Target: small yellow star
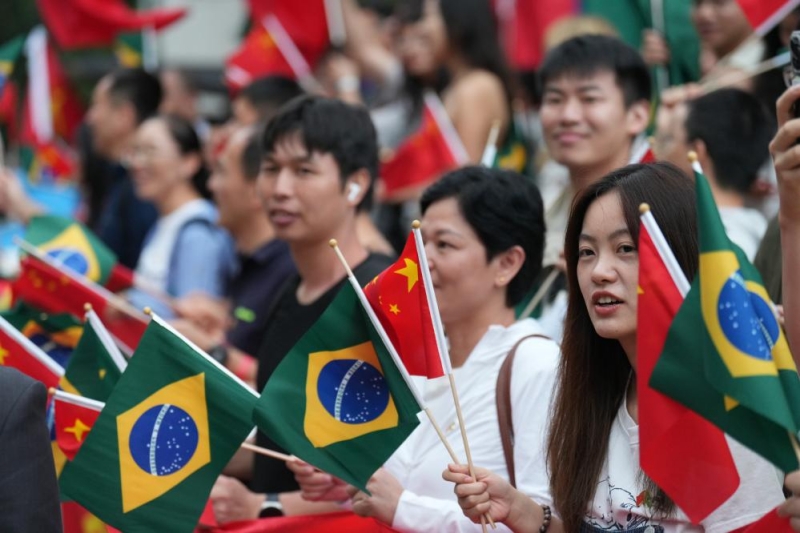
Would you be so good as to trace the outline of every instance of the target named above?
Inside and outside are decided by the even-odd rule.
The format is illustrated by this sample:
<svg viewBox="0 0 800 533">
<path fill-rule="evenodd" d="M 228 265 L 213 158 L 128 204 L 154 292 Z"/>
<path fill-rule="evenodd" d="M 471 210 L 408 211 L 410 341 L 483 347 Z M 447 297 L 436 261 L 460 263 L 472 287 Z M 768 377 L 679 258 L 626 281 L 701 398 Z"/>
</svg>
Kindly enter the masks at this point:
<svg viewBox="0 0 800 533">
<path fill-rule="evenodd" d="M 73 426 L 65 428 L 64 432 L 73 434 L 77 442 L 82 442 L 84 434 L 92 428 L 83 423 L 80 419 L 76 418 Z"/>
<path fill-rule="evenodd" d="M 405 263 L 405 267 L 401 269 L 394 271 L 396 273 L 404 276 L 407 278 L 407 282 L 408 292 L 411 292 L 414 286 L 417 282 L 419 273 L 418 266 L 414 261 L 408 258 L 404 258 Z"/>
<path fill-rule="evenodd" d="M 398 315 L 400 312 L 400 310 L 397 304 L 390 304 L 390 312 L 394 314 L 394 315 Z"/>
<path fill-rule="evenodd" d="M 5 360 L 9 355 L 9 351 L 4 348 L 0 345 L 0 365 L 5 365 Z"/>
<path fill-rule="evenodd" d="M 102 368 L 100 369 L 99 370 L 99 377 L 101 380 L 105 378 L 107 371 L 106 369 Z"/>
</svg>

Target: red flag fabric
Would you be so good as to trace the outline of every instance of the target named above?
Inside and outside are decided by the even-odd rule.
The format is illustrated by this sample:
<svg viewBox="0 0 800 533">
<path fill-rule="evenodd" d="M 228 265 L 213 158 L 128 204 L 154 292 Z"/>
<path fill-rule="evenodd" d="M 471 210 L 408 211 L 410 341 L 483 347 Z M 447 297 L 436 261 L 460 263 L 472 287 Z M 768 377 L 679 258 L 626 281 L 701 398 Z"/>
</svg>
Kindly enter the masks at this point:
<svg viewBox="0 0 800 533">
<path fill-rule="evenodd" d="M 111 272 L 104 286 L 107 289 L 111 292 L 114 293 L 126 290 L 134 286 L 135 278 L 134 272 L 130 269 L 119 263 L 116 263 L 112 268 Z"/>
<path fill-rule="evenodd" d="M 380 174 L 384 187 L 386 198 L 390 199 L 398 195 L 405 189 L 424 186 L 434 181 L 444 173 L 467 163 L 468 157 L 438 97 L 428 94 L 425 98 L 425 103 L 420 129 L 408 138 L 396 151 L 392 158 L 382 165 Z"/>
<path fill-rule="evenodd" d="M 32 378 L 41 382 L 47 387 L 57 387 L 64 373 L 64 369 L 31 341 L 4 319 L 0 316 L 0 365 L 11 367 L 16 369 Z"/>
<path fill-rule="evenodd" d="M 779 23 L 782 20 L 795 8 L 800 4 L 800 0 L 737 0 L 742 10 L 757 34 L 763 36 Z"/>
<path fill-rule="evenodd" d="M 534 70 L 544 57 L 544 39 L 546 31 L 552 23 L 564 17 L 578 14 L 579 0 L 552 0 L 545 2 L 538 0 L 494 0 L 495 8 L 500 23 L 501 37 L 511 65 L 518 70 Z"/>
<path fill-rule="evenodd" d="M 113 532 L 111 528 L 105 525 L 102 521 L 75 502 L 64 502 L 61 504 L 63 531 L 65 533 L 108 533 Z"/>
<path fill-rule="evenodd" d="M 726 501 L 736 490 L 739 484 L 739 476 L 723 432 L 693 412 L 651 388 L 648 382 L 661 352 L 673 319 L 682 303 L 683 297 L 662 258 L 645 223 L 640 226 L 639 245 L 639 291 L 637 309 L 637 384 L 639 408 L 640 460 L 642 468 L 694 523 L 698 523 Z"/>
<path fill-rule="evenodd" d="M 17 109 L 19 94 L 16 83 L 12 81 L 7 81 L 2 91 L 0 91 L 0 122 L 6 129 L 6 143 L 16 142 L 18 137 L 17 120 Z"/>
<path fill-rule="evenodd" d="M 225 80 L 230 90 L 234 93 L 258 78 L 268 75 L 280 75 L 292 78 L 296 77 L 295 73 L 276 43 L 275 39 L 263 24 L 259 23 L 254 26 L 238 49 L 227 59 L 225 73 Z"/>
<path fill-rule="evenodd" d="M 57 391 L 53 398 L 55 435 L 58 446 L 69 460 L 73 460 L 88 434 L 99 416 L 102 409 L 102 403 L 59 391 Z"/>
<path fill-rule="evenodd" d="M 791 526 L 789 518 L 778 516 L 777 509 L 767 514 L 756 522 L 737 530 L 732 533 L 791 533 L 795 530 Z"/>
<path fill-rule="evenodd" d="M 325 0 L 305 0 L 301 2 L 294 0 L 248 0 L 253 21 L 262 21 L 269 15 L 274 15 L 285 29 L 287 33 L 309 64 L 315 65 L 330 45 L 330 35 Z"/>
<path fill-rule="evenodd" d="M 159 30 L 181 19 L 188 11 L 184 8 L 156 9 L 138 12 L 129 8 L 123 0 L 37 0 L 39 11 L 46 26 L 60 46 L 65 49 L 111 46 L 119 33 L 137 31 L 147 28 Z"/>
<path fill-rule="evenodd" d="M 53 313 L 62 312 L 70 313 L 79 318 L 84 316 L 86 303 L 90 304 L 103 321 L 109 331 L 126 352 L 132 353 L 145 330 L 147 323 L 146 316 L 132 309 L 121 309 L 125 305 L 114 304 L 109 300 L 118 298 L 105 289 L 86 279 L 33 256 L 29 256 L 22 260 L 20 275 L 14 283 L 14 294 L 28 303 L 45 311 Z"/>
<path fill-rule="evenodd" d="M 430 379 L 443 376 L 445 373 L 437 347 L 431 312 L 429 306 L 425 287 L 420 270 L 420 260 L 413 231 L 409 237 L 402 253 L 397 261 L 372 280 L 364 289 L 367 298 L 387 333 L 410 375 L 424 376 Z"/>
<path fill-rule="evenodd" d="M 390 533 L 396 531 L 371 518 L 360 517 L 350 512 L 337 512 L 325 514 L 279 517 L 250 521 L 235 522 L 210 530 L 215 533 L 304 533 L 312 531 L 321 531 L 359 533 Z M 209 530 L 205 529 L 197 529 L 198 533 Z"/>
</svg>

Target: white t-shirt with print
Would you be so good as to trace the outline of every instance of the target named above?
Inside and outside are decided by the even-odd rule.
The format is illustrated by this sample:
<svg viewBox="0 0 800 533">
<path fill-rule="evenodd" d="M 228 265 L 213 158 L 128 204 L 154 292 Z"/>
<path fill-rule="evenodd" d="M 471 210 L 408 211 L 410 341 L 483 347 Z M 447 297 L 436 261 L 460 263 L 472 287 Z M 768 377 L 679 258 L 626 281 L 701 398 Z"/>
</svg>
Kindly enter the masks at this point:
<svg viewBox="0 0 800 533">
<path fill-rule="evenodd" d="M 778 474 L 772 465 L 734 440 L 726 436 L 742 482 L 729 500 L 698 525 L 692 525 L 686 515 L 678 510 L 676 517 L 666 520 L 652 520 L 645 504 L 639 462 L 639 427 L 630 416 L 624 402 L 618 412 L 611 429 L 608 456 L 602 469 L 594 499 L 585 519 L 587 523 L 602 531 L 617 531 L 651 525 L 663 527 L 664 533 L 679 533 L 698 532 L 719 533 L 732 531 L 760 519 L 784 500 Z"/>
</svg>

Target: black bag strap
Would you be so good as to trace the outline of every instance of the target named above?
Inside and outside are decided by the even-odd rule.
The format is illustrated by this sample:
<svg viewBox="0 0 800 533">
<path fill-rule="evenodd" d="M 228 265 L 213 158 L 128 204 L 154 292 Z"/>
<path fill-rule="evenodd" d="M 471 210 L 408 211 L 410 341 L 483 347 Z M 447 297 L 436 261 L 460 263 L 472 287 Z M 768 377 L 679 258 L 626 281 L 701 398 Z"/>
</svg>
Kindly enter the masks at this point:
<svg viewBox="0 0 800 533">
<path fill-rule="evenodd" d="M 513 450 L 514 444 L 514 432 L 512 414 L 511 391 L 511 372 L 518 347 L 525 341 L 534 338 L 550 339 L 549 337 L 539 334 L 533 334 L 521 338 L 510 350 L 501 366 L 497 379 L 496 392 L 496 401 L 502 446 L 511 485 L 516 488 L 514 456 Z"/>
</svg>

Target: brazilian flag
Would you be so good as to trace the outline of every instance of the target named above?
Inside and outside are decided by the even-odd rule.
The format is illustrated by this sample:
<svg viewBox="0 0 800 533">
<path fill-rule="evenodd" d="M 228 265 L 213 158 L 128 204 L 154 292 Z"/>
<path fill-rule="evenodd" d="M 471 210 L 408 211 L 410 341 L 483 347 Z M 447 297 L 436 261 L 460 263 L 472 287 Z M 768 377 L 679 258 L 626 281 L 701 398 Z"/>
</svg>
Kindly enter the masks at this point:
<svg viewBox="0 0 800 533">
<path fill-rule="evenodd" d="M 107 400 L 127 365 L 127 361 L 94 311 L 90 309 L 86 314 L 86 320 L 81 338 L 70 358 L 61 382 L 61 387 L 69 392 L 103 402 Z"/>
<path fill-rule="evenodd" d="M 89 230 L 77 221 L 67 218 L 51 215 L 35 216 L 29 223 L 24 237 L 27 242 L 34 245 L 55 261 L 101 285 L 105 285 L 111 275 L 117 259 L 113 252 Z"/>
<path fill-rule="evenodd" d="M 143 66 L 143 61 L 144 39 L 143 32 L 137 32 L 123 33 L 118 36 L 114 46 L 114 51 L 120 66 L 124 68 L 138 68 Z"/>
<path fill-rule="evenodd" d="M 110 525 L 126 533 L 149 532 L 192 532 L 202 513 L 212 486 L 224 467 L 252 429 L 251 415 L 257 395 L 221 366 L 187 342 L 158 317 L 154 315 L 132 358 L 106 403 L 105 407 L 73 461 L 66 465 L 60 479 L 61 491 Z"/>
<path fill-rule="evenodd" d="M 18 36 L 0 45 L 0 94 L 2 94 L 3 89 L 8 79 L 12 73 L 16 62 L 22 50 L 26 36 Z"/>
<path fill-rule="evenodd" d="M 346 284 L 318 320 L 288 353 L 269 379 L 254 412 L 254 419 L 259 429 L 288 451 L 320 469 L 364 490 L 370 477 L 405 440 L 419 423 L 416 415 L 421 409 L 402 374 L 371 324 L 351 284 Z"/>
<path fill-rule="evenodd" d="M 69 314 L 59 313 L 49 314 L 23 302 L 18 302 L 13 309 L 0 314 L 5 319 L 61 366 L 65 368 L 82 335 L 83 327 L 82 323 Z"/>
<path fill-rule="evenodd" d="M 761 455 L 785 472 L 797 469 L 799 464 L 791 442 L 800 427 L 800 380 L 787 343 L 776 318 L 773 306 L 762 284 L 759 274 L 739 248 L 731 243 L 726 235 L 707 182 L 697 165 L 696 180 L 700 257 L 699 271 L 672 325 L 662 353 L 651 378 L 651 386 L 694 410 L 737 440 Z"/>
</svg>

